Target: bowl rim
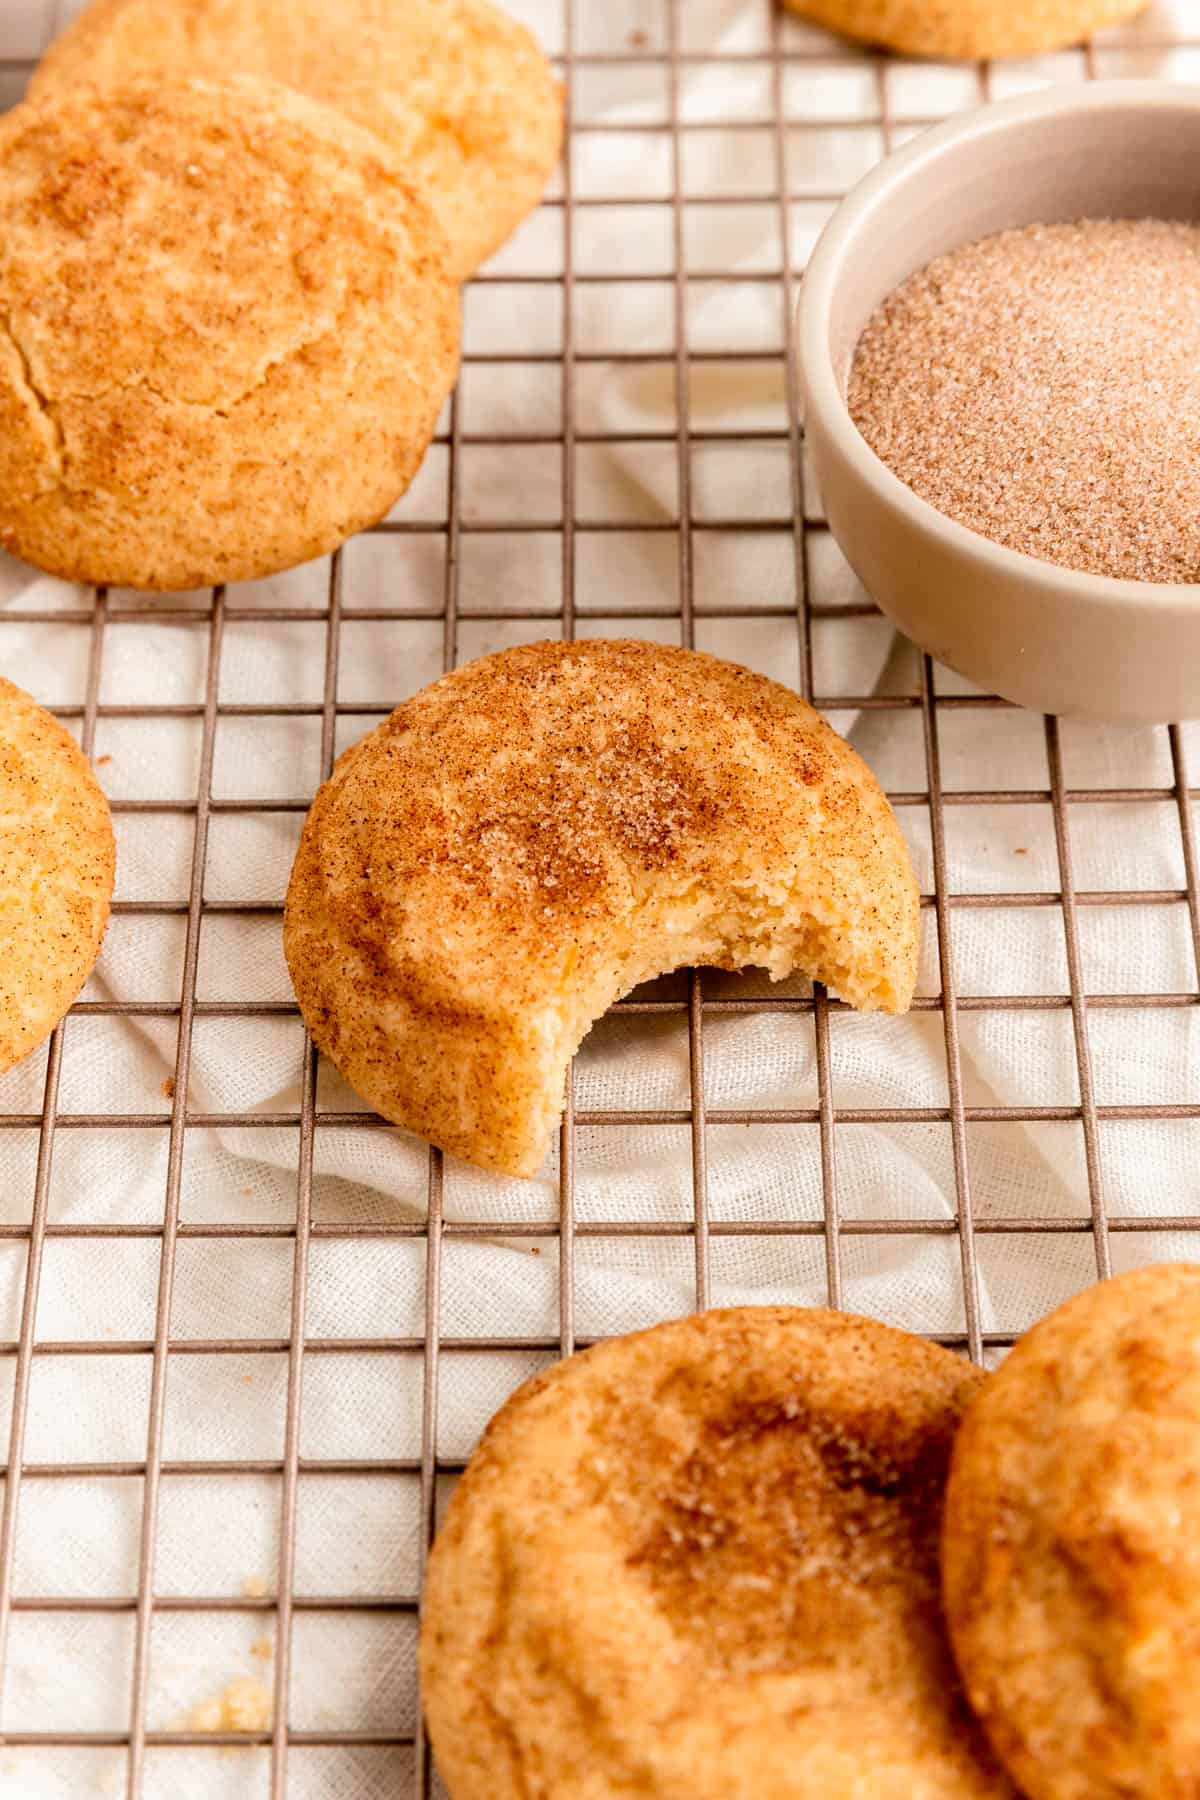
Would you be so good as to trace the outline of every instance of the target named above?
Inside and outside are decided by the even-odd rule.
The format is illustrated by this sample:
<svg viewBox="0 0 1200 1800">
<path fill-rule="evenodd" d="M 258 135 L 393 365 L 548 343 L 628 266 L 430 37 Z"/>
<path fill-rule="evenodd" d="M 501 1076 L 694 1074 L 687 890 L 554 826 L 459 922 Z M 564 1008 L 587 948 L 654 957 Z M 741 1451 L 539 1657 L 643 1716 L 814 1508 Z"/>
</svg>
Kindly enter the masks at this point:
<svg viewBox="0 0 1200 1800">
<path fill-rule="evenodd" d="M 909 488 L 871 448 L 852 418 L 838 382 L 829 345 L 835 294 L 847 250 L 871 231 L 874 221 L 895 190 L 965 142 L 997 133 L 1013 133 L 1049 117 L 1089 112 L 1176 110 L 1200 115 L 1200 84 L 1115 77 L 1081 84 L 1078 90 L 1049 89 L 985 104 L 925 129 L 877 165 L 847 193 L 824 228 L 802 277 L 797 312 L 797 348 L 807 419 L 816 413 L 841 454 L 884 506 L 904 512 L 923 533 L 937 535 L 959 555 L 989 566 L 993 577 L 1038 584 L 1077 604 L 1085 601 L 1106 609 L 1142 603 L 1169 610 L 1193 612 L 1200 601 L 1200 582 L 1148 582 L 1076 570 L 1005 546 L 947 516 Z"/>
</svg>

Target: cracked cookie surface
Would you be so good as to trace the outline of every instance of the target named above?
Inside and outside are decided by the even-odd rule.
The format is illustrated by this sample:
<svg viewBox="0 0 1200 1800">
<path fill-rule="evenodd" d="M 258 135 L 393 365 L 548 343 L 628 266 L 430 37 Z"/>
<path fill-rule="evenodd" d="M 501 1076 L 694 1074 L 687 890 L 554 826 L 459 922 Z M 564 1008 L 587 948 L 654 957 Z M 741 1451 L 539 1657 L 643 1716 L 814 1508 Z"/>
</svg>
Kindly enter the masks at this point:
<svg viewBox="0 0 1200 1800">
<path fill-rule="evenodd" d="M 106 926 L 114 880 L 115 846 L 108 804 L 87 761 L 69 731 L 22 690 L 0 676 L 0 1073 L 5 1073 L 46 1038 L 74 1000 L 95 963 Z"/>
<path fill-rule="evenodd" d="M 197 587 L 267 574 L 325 552 L 388 510 L 415 474 L 458 366 L 458 304 L 439 229 L 383 144 L 338 114 L 265 81 L 243 78 L 106 94 L 86 89 L 45 104 L 20 106 L 0 121 L 0 543 L 29 562 L 74 580 L 155 590 Z"/>
<path fill-rule="evenodd" d="M 800 1800 L 1016 1800 L 965 1706 L 941 1620 L 936 1554 L 945 1471 L 959 1417 L 981 1377 L 949 1352 L 871 1320 L 819 1310 L 767 1306 L 711 1312 L 596 1346 L 528 1382 L 493 1420 L 454 1495 L 428 1567 L 421 1645 L 423 1694 L 440 1773 L 456 1800 Z"/>
<path fill-rule="evenodd" d="M 128 81 L 221 75 L 230 70 L 273 78 L 340 111 L 380 135 L 403 162 L 406 175 L 425 194 L 445 233 L 453 275 L 466 280 L 538 203 L 560 150 L 563 124 L 562 91 L 531 33 L 488 0 L 226 0 L 94 0 L 51 47 L 34 77 L 31 92 L 38 99 L 84 80 L 107 86 Z"/>
</svg>

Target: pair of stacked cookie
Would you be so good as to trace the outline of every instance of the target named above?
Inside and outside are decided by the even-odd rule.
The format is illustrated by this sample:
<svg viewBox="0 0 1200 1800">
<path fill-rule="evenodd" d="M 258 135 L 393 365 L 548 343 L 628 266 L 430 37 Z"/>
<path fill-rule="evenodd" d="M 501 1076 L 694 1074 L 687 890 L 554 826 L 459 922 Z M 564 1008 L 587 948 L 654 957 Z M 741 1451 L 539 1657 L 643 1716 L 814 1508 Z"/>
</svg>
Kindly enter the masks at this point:
<svg viewBox="0 0 1200 1800">
<path fill-rule="evenodd" d="M 534 39 L 486 0 L 95 0 L 42 61 L 27 102 L 0 121 L 0 543 L 26 560 L 71 580 L 160 591 L 259 577 L 328 551 L 390 509 L 415 475 L 459 368 L 459 286 L 535 206 L 561 146 L 562 93 Z"/>
<path fill-rule="evenodd" d="M 1162 1265 L 1086 1290 L 1033 1330 L 989 1378 L 942 1349 L 864 1318 L 798 1309 L 745 1309 L 690 1318 L 588 1350 L 529 1382 L 493 1421 L 455 1495 L 429 1564 L 421 1652 L 427 1714 L 440 1769 L 455 1800 L 610 1800 L 633 1793 L 673 1800 L 1015 1800 L 1181 1800 L 1200 1791 L 1200 1712 L 1193 1710 L 1200 1589 L 1200 1265 Z"/>
</svg>

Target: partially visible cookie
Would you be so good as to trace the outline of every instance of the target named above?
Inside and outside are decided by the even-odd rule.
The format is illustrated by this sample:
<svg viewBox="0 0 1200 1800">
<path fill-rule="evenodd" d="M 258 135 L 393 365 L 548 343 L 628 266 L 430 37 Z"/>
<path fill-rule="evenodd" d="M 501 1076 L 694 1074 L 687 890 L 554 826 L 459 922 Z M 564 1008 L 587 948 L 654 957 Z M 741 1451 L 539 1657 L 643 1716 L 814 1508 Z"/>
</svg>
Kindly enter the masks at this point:
<svg viewBox="0 0 1200 1800">
<path fill-rule="evenodd" d="M 426 1712 L 440 1771 L 454 1800 L 602 1800 L 635 1794 L 669 1800 L 1013 1800 L 963 1701 L 941 1619 L 936 1555 L 945 1472 L 960 1412 L 981 1378 L 948 1352 L 867 1319 L 789 1308 L 745 1308 L 684 1319 L 585 1351 L 526 1384 L 493 1420 L 453 1498 L 428 1568 L 420 1654 Z"/>
<path fill-rule="evenodd" d="M 271 78 L 320 100 L 381 135 L 400 158 L 408 179 L 422 189 L 445 231 L 454 277 L 465 280 L 537 205 L 560 152 L 563 126 L 562 92 L 532 35 L 489 0 L 94 0 L 49 49 L 33 79 L 31 95 L 39 99 L 83 80 L 104 84 L 242 72 Z"/>
<path fill-rule="evenodd" d="M 975 59 L 1032 54 L 1078 44 L 1092 33 L 1130 18 L 1144 10 L 1149 0 L 784 0 L 794 11 L 847 36 L 910 54 L 944 59 Z"/>
<path fill-rule="evenodd" d="M 973 1402 L 954 1452 L 942 1548 L 948 1627 L 968 1691 L 999 1755 L 1030 1800 L 1180 1800 L 1200 1793 L 1200 1265 L 1158 1265 L 1110 1280 L 1073 1298 L 1024 1337 Z"/>
<path fill-rule="evenodd" d="M 389 510 L 417 470 L 458 367 L 458 294 L 445 268 L 440 231 L 383 144 L 341 115 L 272 83 L 240 78 L 105 93 L 84 87 L 38 106 L 19 105 L 0 123 L 0 542 L 18 556 L 71 580 L 152 589 L 190 588 L 260 576 L 323 553 Z"/>
<path fill-rule="evenodd" d="M 0 677 L 0 1074 L 8 1071 L 47 1037 L 75 999 L 96 961 L 108 918 L 115 871 L 115 845 L 108 804 L 85 758 L 68 730 L 12 683 Z"/>
</svg>

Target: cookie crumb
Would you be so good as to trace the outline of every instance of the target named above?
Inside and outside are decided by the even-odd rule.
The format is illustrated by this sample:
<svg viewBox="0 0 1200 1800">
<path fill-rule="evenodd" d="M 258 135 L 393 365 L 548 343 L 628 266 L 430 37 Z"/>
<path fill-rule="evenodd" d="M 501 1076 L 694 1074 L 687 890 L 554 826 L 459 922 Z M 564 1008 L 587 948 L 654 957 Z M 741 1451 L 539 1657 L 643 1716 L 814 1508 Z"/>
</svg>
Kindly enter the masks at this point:
<svg viewBox="0 0 1200 1800">
<path fill-rule="evenodd" d="M 173 1099 L 175 1092 L 175 1081 L 173 1077 L 166 1077 L 161 1085 L 161 1091 L 164 1098 L 168 1099 Z"/>
<path fill-rule="evenodd" d="M 266 1579 L 260 1575 L 254 1574 L 246 1577 L 243 1581 L 241 1590 L 244 1597 L 251 1598 L 264 1598 L 268 1592 L 268 1585 Z"/>
<path fill-rule="evenodd" d="M 273 1656 L 273 1641 L 268 1635 L 262 1635 L 251 1647 L 251 1655 L 263 1661 L 270 1661 Z"/>
<path fill-rule="evenodd" d="M 197 1732 L 240 1731 L 263 1731 L 270 1727 L 272 1712 L 272 1698 L 268 1689 L 254 1676 L 245 1676 L 233 1680 L 221 1693 L 198 1704 L 188 1715 L 186 1729 Z"/>
<path fill-rule="evenodd" d="M 182 1729 L 193 1731 L 214 1732 L 222 1729 L 222 1710 L 220 1697 L 214 1697 L 197 1704 L 184 1718 Z"/>
</svg>

